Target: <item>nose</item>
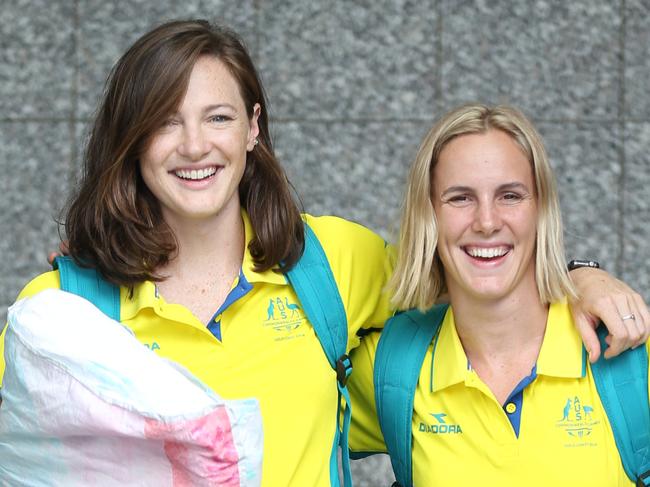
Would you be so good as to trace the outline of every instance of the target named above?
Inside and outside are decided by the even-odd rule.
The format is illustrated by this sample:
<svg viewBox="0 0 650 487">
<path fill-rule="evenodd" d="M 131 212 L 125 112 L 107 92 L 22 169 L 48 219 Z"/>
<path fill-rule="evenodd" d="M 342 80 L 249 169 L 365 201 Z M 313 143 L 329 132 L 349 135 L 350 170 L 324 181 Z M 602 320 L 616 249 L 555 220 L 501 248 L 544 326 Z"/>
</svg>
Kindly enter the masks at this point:
<svg viewBox="0 0 650 487">
<path fill-rule="evenodd" d="M 181 140 L 177 150 L 180 155 L 192 161 L 198 161 L 204 158 L 210 151 L 210 144 L 208 139 L 205 135 L 203 129 L 200 124 L 184 124 L 183 129 L 182 140 Z"/>
<path fill-rule="evenodd" d="M 473 230 L 478 233 L 490 235 L 498 231 L 502 225 L 502 219 L 499 212 L 499 208 L 494 201 L 490 199 L 491 200 L 479 201 L 476 207 L 473 225 Z"/>
</svg>

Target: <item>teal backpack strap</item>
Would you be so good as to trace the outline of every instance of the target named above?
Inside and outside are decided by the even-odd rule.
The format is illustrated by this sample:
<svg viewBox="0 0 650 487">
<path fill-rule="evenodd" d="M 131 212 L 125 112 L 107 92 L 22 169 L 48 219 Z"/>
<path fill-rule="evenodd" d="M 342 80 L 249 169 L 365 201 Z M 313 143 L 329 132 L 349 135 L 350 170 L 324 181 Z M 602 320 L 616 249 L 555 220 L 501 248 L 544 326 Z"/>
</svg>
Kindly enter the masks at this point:
<svg viewBox="0 0 650 487">
<path fill-rule="evenodd" d="M 81 267 L 75 263 L 71 257 L 67 256 L 58 256 L 53 263 L 53 268 L 59 271 L 61 286 L 62 290 L 78 295 L 93 303 L 97 307 L 108 316 L 116 321 L 120 321 L 120 292 L 119 287 L 105 280 L 97 270 L 93 268 L 87 268 Z"/>
<path fill-rule="evenodd" d="M 613 430 L 615 441 L 627 476 L 639 487 L 650 487 L 650 407 L 648 395 L 648 355 L 645 345 L 632 350 L 628 350 L 618 356 L 605 360 L 602 353 L 597 363 L 591 365 L 592 374 L 601 400 Z M 597 331 L 601 344 L 601 350 L 608 348 L 605 339 L 607 332 L 604 326 L 600 326 Z"/>
<path fill-rule="evenodd" d="M 346 386 L 347 379 L 352 371 L 352 365 L 347 353 L 348 332 L 346 312 L 327 258 L 321 245 L 311 228 L 305 222 L 305 246 L 303 254 L 297 263 L 286 275 L 319 339 L 328 361 L 337 374 L 338 398 L 338 410 L 341 411 L 341 398 L 345 400 L 342 428 L 337 427 L 330 463 L 330 477 L 333 486 L 339 486 L 338 463 L 338 446 L 342 451 L 342 468 L 345 487 L 352 486 L 349 455 L 348 438 L 351 414 L 351 405 L 349 393 Z"/>
<path fill-rule="evenodd" d="M 448 305 L 438 305 L 423 313 L 417 310 L 412 310 L 395 316 L 387 322 L 381 335 L 375 356 L 374 369 L 375 400 L 379 422 L 398 485 L 402 487 L 412 487 L 412 419 L 414 396 L 423 361 L 429 346 L 439 330 L 447 309 Z"/>
</svg>

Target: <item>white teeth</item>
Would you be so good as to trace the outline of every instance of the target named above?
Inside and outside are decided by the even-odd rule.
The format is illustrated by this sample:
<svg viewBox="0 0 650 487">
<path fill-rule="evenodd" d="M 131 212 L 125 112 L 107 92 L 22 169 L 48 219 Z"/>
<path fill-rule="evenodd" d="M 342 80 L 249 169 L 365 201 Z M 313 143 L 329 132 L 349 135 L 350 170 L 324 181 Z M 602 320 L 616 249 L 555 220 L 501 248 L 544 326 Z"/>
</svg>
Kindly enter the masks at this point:
<svg viewBox="0 0 650 487">
<path fill-rule="evenodd" d="M 506 254 L 509 250 L 505 247 L 498 247 L 494 248 L 466 248 L 467 253 L 473 257 L 485 258 L 489 258 L 500 257 Z"/>
<path fill-rule="evenodd" d="M 197 169 L 187 170 L 183 169 L 174 171 L 175 175 L 180 178 L 190 180 L 200 180 L 211 176 L 217 172 L 217 167 L 210 167 L 202 169 L 195 170 Z"/>
</svg>

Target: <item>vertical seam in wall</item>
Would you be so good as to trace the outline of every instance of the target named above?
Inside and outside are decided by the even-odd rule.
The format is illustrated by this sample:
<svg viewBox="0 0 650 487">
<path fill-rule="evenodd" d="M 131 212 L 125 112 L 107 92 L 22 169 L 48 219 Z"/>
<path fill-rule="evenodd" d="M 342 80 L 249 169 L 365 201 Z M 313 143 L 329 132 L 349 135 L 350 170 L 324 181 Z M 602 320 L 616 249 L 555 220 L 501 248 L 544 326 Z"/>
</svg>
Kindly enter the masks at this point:
<svg viewBox="0 0 650 487">
<path fill-rule="evenodd" d="M 436 3 L 438 16 L 437 17 L 437 36 L 436 41 L 435 54 L 437 70 L 437 75 L 435 81 L 435 99 L 436 99 L 434 108 L 435 112 L 433 115 L 434 118 L 438 118 L 444 105 L 443 100 L 442 84 L 443 68 L 443 12 L 442 1 Z"/>
<path fill-rule="evenodd" d="M 624 258 L 626 254 L 625 243 L 625 216 L 626 198 L 625 194 L 626 174 L 626 164 L 625 135 L 626 128 L 625 111 L 625 99 L 626 95 L 625 72 L 626 58 L 625 54 L 626 40 L 626 0 L 621 0 L 620 6 L 621 24 L 619 40 L 620 57 L 619 68 L 618 124 L 619 132 L 618 138 L 619 142 L 618 153 L 620 168 L 618 191 L 618 235 L 619 249 L 616 264 L 617 274 L 622 275 L 624 271 Z"/>
<path fill-rule="evenodd" d="M 71 90 L 71 111 L 69 123 L 70 145 L 70 160 L 68 176 L 71 182 L 74 181 L 76 172 L 76 163 L 78 148 L 76 133 L 76 123 L 78 115 L 79 79 L 79 26 L 80 22 L 79 17 L 79 0 L 74 0 L 73 29 L 73 74 Z"/>
<path fill-rule="evenodd" d="M 260 32 L 259 23 L 261 12 L 261 0 L 253 0 L 253 18 L 254 51 L 254 56 L 256 59 L 256 65 L 260 64 Z"/>
<path fill-rule="evenodd" d="M 253 59 L 263 86 L 267 86 L 265 73 L 261 72 L 260 67 L 262 63 L 261 54 L 261 39 L 260 28 L 262 12 L 261 0 L 253 0 L 253 27 L 252 38 L 254 44 L 250 53 L 250 54 Z M 271 119 L 271 112 L 274 111 L 273 102 L 268 99 L 268 93 L 265 93 L 267 106 L 267 116 L 269 119 L 269 129 L 271 132 L 271 139 L 274 140 L 272 126 L 274 123 Z"/>
</svg>

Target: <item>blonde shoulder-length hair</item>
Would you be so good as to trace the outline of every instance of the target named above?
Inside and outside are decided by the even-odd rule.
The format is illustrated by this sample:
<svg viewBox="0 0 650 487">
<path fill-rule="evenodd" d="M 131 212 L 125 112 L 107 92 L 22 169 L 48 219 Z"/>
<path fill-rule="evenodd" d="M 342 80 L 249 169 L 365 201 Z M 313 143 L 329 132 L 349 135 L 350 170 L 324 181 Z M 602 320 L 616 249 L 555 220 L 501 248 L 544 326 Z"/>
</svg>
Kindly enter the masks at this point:
<svg viewBox="0 0 650 487">
<path fill-rule="evenodd" d="M 566 269 L 561 215 L 554 176 L 540 136 L 528 119 L 517 109 L 506 106 L 491 107 L 480 104 L 470 104 L 455 109 L 449 112 L 434 125 L 423 140 L 409 174 L 402 213 L 397 262 L 394 274 L 389 285 L 393 292 L 393 304 L 400 309 L 415 308 L 425 310 L 432 306 L 446 287 L 443 268 L 437 252 L 438 232 L 431 196 L 433 170 L 442 150 L 449 141 L 461 135 L 483 133 L 489 130 L 500 130 L 512 137 L 527 157 L 533 170 L 538 208 L 536 244 L 536 281 L 540 299 L 545 303 L 557 301 L 566 296 L 575 297 L 576 292 Z"/>
</svg>

